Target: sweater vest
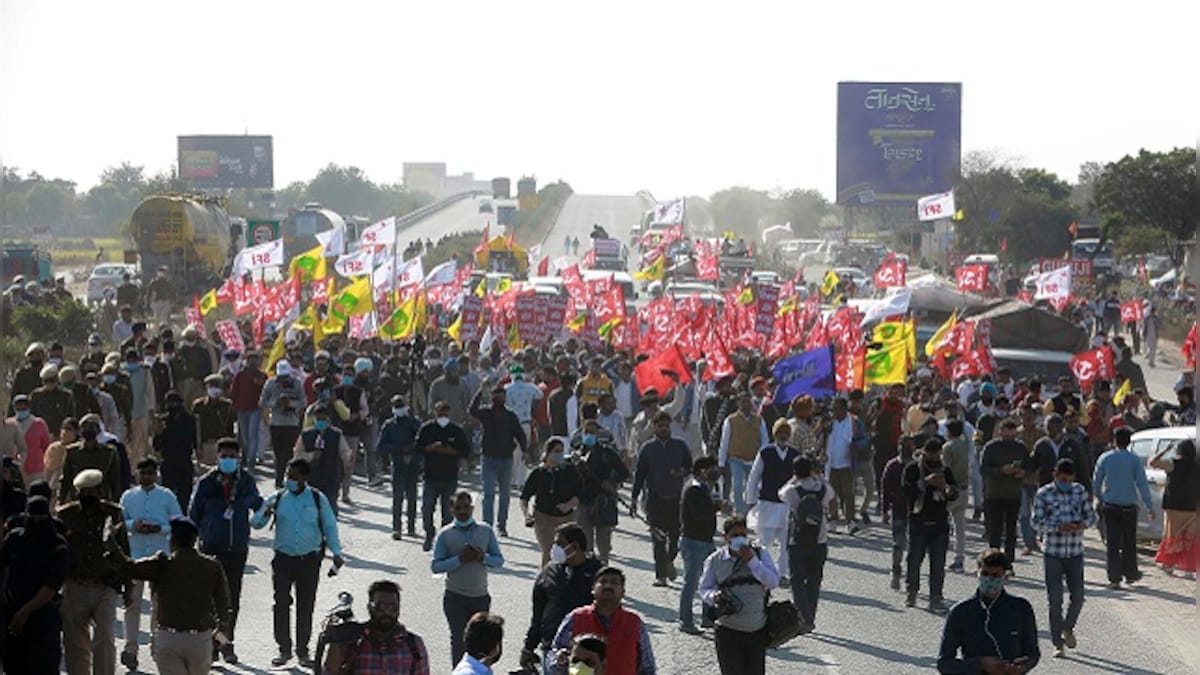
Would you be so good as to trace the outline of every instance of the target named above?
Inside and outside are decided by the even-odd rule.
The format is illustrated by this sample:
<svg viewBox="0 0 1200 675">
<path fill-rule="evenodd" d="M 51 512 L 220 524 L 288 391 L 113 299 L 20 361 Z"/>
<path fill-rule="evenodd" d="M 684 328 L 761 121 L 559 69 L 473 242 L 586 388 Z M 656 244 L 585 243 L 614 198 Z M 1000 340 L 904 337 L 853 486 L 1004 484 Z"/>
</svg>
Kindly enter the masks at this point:
<svg viewBox="0 0 1200 675">
<path fill-rule="evenodd" d="M 611 675 L 636 675 L 638 671 L 638 649 L 642 620 L 638 615 L 619 607 L 615 610 L 610 625 L 606 629 L 593 604 L 576 609 L 572 613 L 573 634 L 578 635 L 591 633 L 605 636 L 607 640 L 607 649 L 605 672 Z"/>
<path fill-rule="evenodd" d="M 730 427 L 729 456 L 733 458 L 752 463 L 760 449 L 762 440 L 761 433 L 762 419 L 758 414 L 751 415 L 748 419 L 739 412 L 729 416 Z"/>
</svg>

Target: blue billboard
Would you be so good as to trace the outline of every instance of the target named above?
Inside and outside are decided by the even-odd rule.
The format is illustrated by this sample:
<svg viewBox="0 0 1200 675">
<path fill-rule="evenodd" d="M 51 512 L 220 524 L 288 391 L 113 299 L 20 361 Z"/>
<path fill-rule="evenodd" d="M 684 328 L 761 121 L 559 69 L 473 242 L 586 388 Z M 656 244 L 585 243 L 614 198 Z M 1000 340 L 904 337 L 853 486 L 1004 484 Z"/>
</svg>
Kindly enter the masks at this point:
<svg viewBox="0 0 1200 675">
<path fill-rule="evenodd" d="M 959 177 L 961 157 L 961 83 L 886 83 L 840 82 L 838 86 L 838 110 L 837 203 L 844 205 L 899 204 L 913 205 L 918 197 L 951 189 Z"/>
</svg>

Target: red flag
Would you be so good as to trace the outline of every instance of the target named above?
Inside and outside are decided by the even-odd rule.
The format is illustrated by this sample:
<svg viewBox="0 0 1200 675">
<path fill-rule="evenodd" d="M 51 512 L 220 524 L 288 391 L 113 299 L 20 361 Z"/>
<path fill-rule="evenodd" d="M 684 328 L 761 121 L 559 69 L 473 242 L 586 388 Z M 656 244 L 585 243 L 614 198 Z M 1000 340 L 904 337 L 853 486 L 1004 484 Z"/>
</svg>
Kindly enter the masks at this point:
<svg viewBox="0 0 1200 675">
<path fill-rule="evenodd" d="M 217 290 L 216 296 L 218 303 L 228 303 L 233 301 L 236 296 L 238 283 L 232 278 L 227 278 Z"/>
<path fill-rule="evenodd" d="M 988 265 L 980 264 L 960 266 L 956 271 L 956 279 L 958 288 L 963 291 L 970 291 L 981 292 L 986 290 L 988 286 Z"/>
<path fill-rule="evenodd" d="M 545 256 L 539 264 L 538 269 L 538 276 L 548 276 L 549 272 L 549 263 L 550 261 L 549 256 Z"/>
<path fill-rule="evenodd" d="M 1144 316 L 1144 306 L 1141 300 L 1135 299 L 1120 304 L 1120 319 L 1122 323 L 1132 323 L 1143 320 Z"/>
<path fill-rule="evenodd" d="M 703 239 L 696 242 L 694 250 L 696 273 L 698 279 L 705 280 L 716 281 L 719 277 L 719 260 L 712 242 L 707 239 Z"/>
<path fill-rule="evenodd" d="M 587 268 L 594 268 L 596 261 L 596 257 L 595 248 L 588 250 L 580 261 L 580 266 Z"/>
<path fill-rule="evenodd" d="M 510 227 L 505 241 L 505 246 L 506 250 L 510 251 L 514 248 L 515 244 L 515 237 L 514 239 L 515 232 L 514 228 Z"/>
<path fill-rule="evenodd" d="M 707 359 L 707 365 L 702 376 L 706 382 L 715 380 L 727 375 L 733 375 L 735 370 L 724 342 L 716 331 L 711 331 L 705 346 L 705 352 Z"/>
<path fill-rule="evenodd" d="M 1007 250 L 1007 237 L 1001 239 L 999 251 L 1004 254 Z"/>
<path fill-rule="evenodd" d="M 486 252 L 490 237 L 490 222 L 485 225 L 482 234 L 480 244 L 475 248 L 473 252 L 476 257 Z"/>
<path fill-rule="evenodd" d="M 646 360 L 637 366 L 635 373 L 640 390 L 643 394 L 649 389 L 653 388 L 662 396 L 674 388 L 674 381 L 662 371 L 673 371 L 678 377 L 681 383 L 690 383 L 692 378 L 683 355 L 676 345 Z"/>
<path fill-rule="evenodd" d="M 1185 358 L 1186 366 L 1190 371 L 1196 369 L 1196 361 L 1198 344 L 1197 327 L 1197 323 L 1194 321 L 1181 347 L 1181 352 Z"/>
<path fill-rule="evenodd" d="M 900 287 L 904 287 L 906 283 L 907 264 L 901 259 L 893 259 L 881 263 L 874 275 L 874 284 L 877 288 Z"/>
<path fill-rule="evenodd" d="M 1090 391 L 1093 383 L 1098 380 L 1104 380 L 1111 379 L 1115 371 L 1113 363 L 1112 349 L 1106 346 L 1077 354 L 1070 360 L 1070 367 L 1082 390 Z"/>
</svg>

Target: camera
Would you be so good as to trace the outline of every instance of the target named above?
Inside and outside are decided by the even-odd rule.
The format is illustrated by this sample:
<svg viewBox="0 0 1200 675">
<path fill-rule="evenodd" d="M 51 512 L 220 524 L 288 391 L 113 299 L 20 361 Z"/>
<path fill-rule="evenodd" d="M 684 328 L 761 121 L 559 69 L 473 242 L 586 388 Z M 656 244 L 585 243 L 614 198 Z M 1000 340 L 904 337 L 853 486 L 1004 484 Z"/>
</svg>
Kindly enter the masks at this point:
<svg viewBox="0 0 1200 675">
<path fill-rule="evenodd" d="M 732 615 L 739 613 L 743 608 L 743 604 L 741 600 L 733 594 L 723 590 L 718 593 L 715 597 L 713 605 L 713 613 L 715 617 L 720 617 Z"/>
</svg>

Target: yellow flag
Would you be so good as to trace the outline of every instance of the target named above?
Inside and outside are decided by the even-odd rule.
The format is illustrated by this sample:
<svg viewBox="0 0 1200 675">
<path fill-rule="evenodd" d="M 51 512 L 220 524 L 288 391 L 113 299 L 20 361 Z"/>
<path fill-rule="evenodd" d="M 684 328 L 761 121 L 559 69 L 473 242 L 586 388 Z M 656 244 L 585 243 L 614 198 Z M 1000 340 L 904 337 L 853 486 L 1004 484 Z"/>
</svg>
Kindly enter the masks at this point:
<svg viewBox="0 0 1200 675">
<path fill-rule="evenodd" d="M 502 295 L 511 290 L 512 286 L 511 280 L 507 277 L 501 277 L 493 291 L 497 295 Z"/>
<path fill-rule="evenodd" d="M 869 350 L 864 358 L 866 385 L 879 384 L 905 384 L 908 371 L 907 357 L 908 347 L 906 339 L 901 339 L 878 350 Z"/>
<path fill-rule="evenodd" d="M 925 350 L 926 356 L 931 357 L 936 353 L 942 342 L 958 322 L 957 317 L 957 310 L 955 310 L 946 321 L 937 330 L 930 338 L 925 346 Z"/>
<path fill-rule="evenodd" d="M 1130 378 L 1126 378 L 1120 387 L 1116 391 L 1113 396 L 1113 401 L 1114 405 L 1119 406 L 1122 404 L 1127 395 L 1131 393 L 1132 387 Z"/>
<path fill-rule="evenodd" d="M 954 215 L 953 214 L 952 220 L 957 221 L 962 221 L 964 218 L 964 213 L 962 209 L 958 209 Z"/>
<path fill-rule="evenodd" d="M 786 298 L 777 311 L 777 316 L 781 317 L 789 312 L 796 311 L 798 307 L 797 300 L 797 296 L 791 295 Z"/>
<path fill-rule="evenodd" d="M 752 287 L 748 286 L 742 290 L 737 299 L 738 304 L 749 305 L 754 302 L 754 293 Z"/>
<path fill-rule="evenodd" d="M 405 339 L 414 334 L 417 327 L 418 299 L 418 294 L 413 294 L 410 298 L 399 305 L 392 314 L 379 328 L 380 335 L 393 340 Z"/>
<path fill-rule="evenodd" d="M 267 359 L 267 372 L 273 371 L 276 364 L 286 354 L 286 343 L 285 339 L 286 331 L 284 326 L 278 327 L 278 334 Z"/>
<path fill-rule="evenodd" d="M 879 343 L 885 346 L 889 346 L 897 342 L 905 339 L 906 325 L 904 322 L 893 321 L 891 322 L 881 322 L 875 328 L 872 335 L 873 342 Z"/>
<path fill-rule="evenodd" d="M 200 309 L 202 316 L 206 316 L 218 306 L 218 302 L 215 288 L 202 296 L 199 303 Z"/>
<path fill-rule="evenodd" d="M 294 257 L 289 264 L 288 277 L 293 276 L 299 271 L 302 281 L 307 282 L 321 280 L 327 277 L 327 265 L 323 245 L 319 245 Z"/>
<path fill-rule="evenodd" d="M 638 280 L 654 281 L 665 279 L 665 255 L 659 255 L 655 262 L 645 268 L 634 273 L 633 277 Z"/>
<path fill-rule="evenodd" d="M 515 352 L 521 349 L 523 344 L 519 334 L 517 325 L 515 322 L 509 326 L 507 338 L 508 347 L 511 352 Z"/>
<path fill-rule="evenodd" d="M 822 281 L 821 292 L 821 296 L 830 296 L 837 287 L 840 282 L 840 278 L 834 270 L 830 269 L 825 274 Z"/>
<path fill-rule="evenodd" d="M 357 279 L 335 296 L 331 296 L 329 311 L 329 316 L 344 324 L 349 317 L 363 315 L 370 311 L 373 306 L 373 293 L 370 276 L 365 276 Z"/>
<path fill-rule="evenodd" d="M 606 322 L 598 328 L 598 334 L 601 339 L 609 340 L 613 330 L 624 321 L 622 317 L 617 316 Z"/>
<path fill-rule="evenodd" d="M 474 293 L 477 297 L 481 298 L 485 297 L 486 293 L 486 287 L 487 281 L 486 276 L 481 279 L 474 291 Z"/>
<path fill-rule="evenodd" d="M 577 333 L 584 327 L 587 317 L 587 312 L 582 310 L 577 316 L 567 323 L 567 326 L 572 332 Z"/>
<path fill-rule="evenodd" d="M 908 354 L 908 368 L 916 364 L 917 356 L 917 337 L 916 322 L 915 318 L 911 318 L 906 324 L 905 339 L 907 346 Z"/>
<path fill-rule="evenodd" d="M 446 330 L 447 334 L 456 342 L 461 343 L 461 338 L 460 338 L 462 323 L 462 317 L 461 312 L 456 319 Z"/>
</svg>

